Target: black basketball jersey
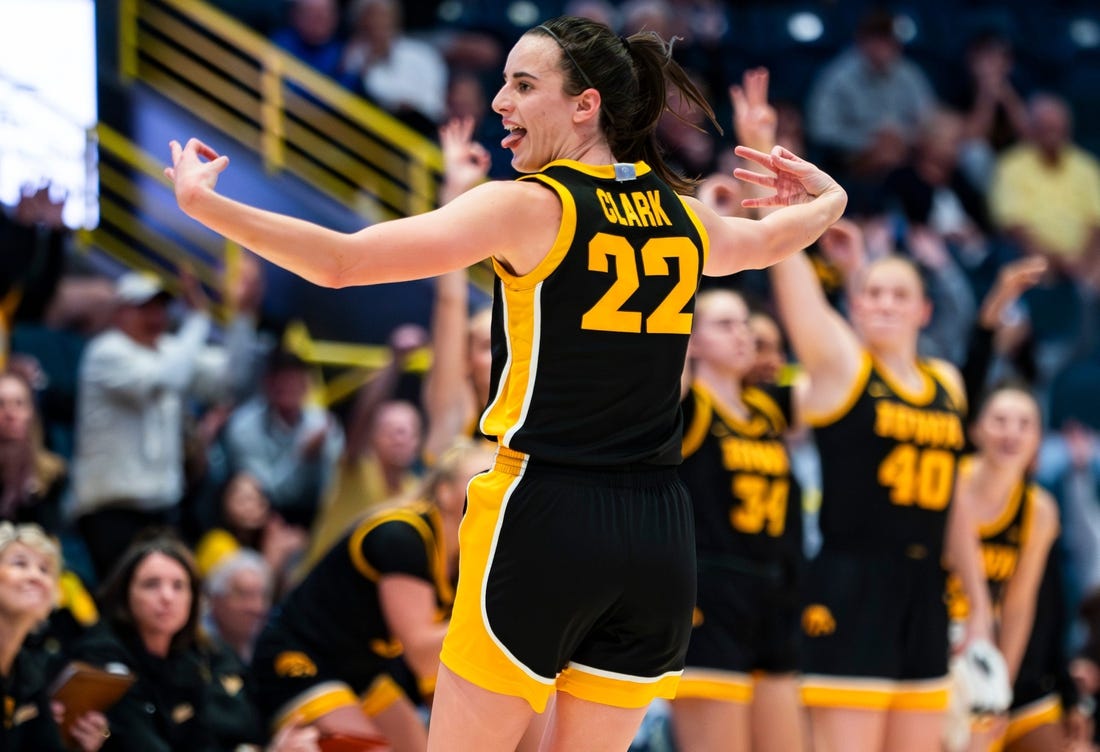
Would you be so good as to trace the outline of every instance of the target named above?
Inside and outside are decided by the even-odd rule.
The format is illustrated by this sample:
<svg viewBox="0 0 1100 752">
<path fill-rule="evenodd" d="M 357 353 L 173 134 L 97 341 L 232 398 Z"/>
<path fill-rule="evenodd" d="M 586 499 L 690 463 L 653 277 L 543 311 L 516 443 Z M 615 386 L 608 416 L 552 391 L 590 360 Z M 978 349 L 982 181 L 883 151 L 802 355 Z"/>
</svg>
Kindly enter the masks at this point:
<svg viewBox="0 0 1100 752">
<path fill-rule="evenodd" d="M 791 474 L 789 456 L 782 437 L 790 422 L 789 400 L 779 399 L 759 388 L 750 387 L 743 390 L 742 400 L 749 412 L 744 420 L 729 413 L 702 384 L 696 382 L 683 400 L 684 421 L 683 462 L 680 473 L 691 494 L 695 512 L 697 549 L 700 559 L 730 555 L 756 561 L 769 562 L 796 556 L 801 547 L 801 499 Z"/>
<path fill-rule="evenodd" d="M 979 538 L 984 572 L 995 617 L 1000 618 L 1007 584 L 1016 572 L 1021 554 L 1028 538 L 1034 505 L 1035 484 L 1021 479 L 1012 490 L 1007 504 L 998 518 L 979 526 Z M 964 478 L 972 469 L 972 457 L 962 457 L 959 463 L 959 475 Z M 949 587 L 949 598 L 962 597 L 961 585 L 953 575 Z M 968 612 L 964 598 L 961 607 L 949 602 L 954 617 L 960 618 Z"/>
<path fill-rule="evenodd" d="M 848 401 L 834 416 L 808 416 L 807 421 L 814 429 L 822 467 L 822 501 L 819 520 L 824 547 L 902 552 L 916 558 L 938 555 L 942 550 L 948 507 L 954 491 L 957 456 L 964 446 L 964 396 L 950 393 L 931 363 L 920 362 L 924 385 L 919 394 L 912 394 L 895 382 L 865 352 L 860 372 Z"/>
<path fill-rule="evenodd" d="M 407 574 L 427 581 L 435 586 L 440 620 L 449 615 L 454 593 L 447 571 L 447 556 L 442 537 L 442 523 L 437 509 L 432 504 L 417 502 L 379 511 L 360 522 L 325 554 L 304 580 L 287 595 L 276 616 L 279 624 L 304 640 L 314 649 L 353 669 L 399 655 L 403 648 L 390 634 L 382 613 L 377 587 L 380 577 L 389 574 Z"/>
<path fill-rule="evenodd" d="M 481 419 L 482 432 L 504 446 L 546 461 L 572 465 L 675 464 L 681 460 L 680 382 L 694 310 L 694 299 L 709 243 L 704 228 L 682 199 L 643 163 L 596 166 L 561 159 L 525 179 L 537 181 L 558 194 L 563 214 L 556 242 L 543 261 L 533 271 L 517 277 L 497 262 L 492 331 L 493 360 L 490 402 Z"/>
</svg>

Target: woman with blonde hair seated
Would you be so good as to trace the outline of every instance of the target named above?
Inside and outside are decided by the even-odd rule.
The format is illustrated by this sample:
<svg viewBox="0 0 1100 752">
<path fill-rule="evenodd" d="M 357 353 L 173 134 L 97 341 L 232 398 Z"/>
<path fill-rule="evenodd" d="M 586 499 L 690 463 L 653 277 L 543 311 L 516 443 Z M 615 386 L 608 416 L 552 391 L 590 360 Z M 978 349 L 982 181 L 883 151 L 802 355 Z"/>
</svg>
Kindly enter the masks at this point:
<svg viewBox="0 0 1100 752">
<path fill-rule="evenodd" d="M 67 747 L 57 720 L 64 716 L 64 705 L 50 701 L 47 691 L 47 676 L 42 661 L 31 651 L 24 649 L 24 640 L 37 626 L 46 620 L 57 598 L 60 567 L 60 552 L 56 543 L 37 525 L 0 522 L 0 685 L 3 691 L 3 722 L 0 726 L 0 748 L 12 752 L 62 752 L 70 747 L 87 752 L 99 750 L 110 734 L 106 717 L 101 713 L 89 710 L 66 726 L 66 735 L 73 746 Z"/>
</svg>

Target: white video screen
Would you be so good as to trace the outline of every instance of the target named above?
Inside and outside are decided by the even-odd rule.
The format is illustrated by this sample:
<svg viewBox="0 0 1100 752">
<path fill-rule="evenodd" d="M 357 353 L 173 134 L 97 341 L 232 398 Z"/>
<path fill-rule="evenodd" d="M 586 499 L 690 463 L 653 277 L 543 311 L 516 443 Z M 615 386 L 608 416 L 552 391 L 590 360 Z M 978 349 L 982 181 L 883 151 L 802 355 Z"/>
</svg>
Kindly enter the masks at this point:
<svg viewBox="0 0 1100 752">
<path fill-rule="evenodd" d="M 0 201 L 10 208 L 18 202 L 22 191 L 48 186 L 54 199 L 64 198 L 63 221 L 71 228 L 93 228 L 99 223 L 98 154 L 94 128 L 97 121 L 94 0 L 0 0 Z"/>
</svg>

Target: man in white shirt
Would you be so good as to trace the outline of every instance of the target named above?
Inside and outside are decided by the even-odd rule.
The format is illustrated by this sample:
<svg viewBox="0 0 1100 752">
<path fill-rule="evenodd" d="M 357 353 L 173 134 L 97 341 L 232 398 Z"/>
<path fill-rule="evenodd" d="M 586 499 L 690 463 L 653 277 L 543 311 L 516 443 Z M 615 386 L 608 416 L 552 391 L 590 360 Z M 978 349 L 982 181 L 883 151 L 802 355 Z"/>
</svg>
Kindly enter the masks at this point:
<svg viewBox="0 0 1100 752">
<path fill-rule="evenodd" d="M 254 332 L 249 326 L 230 326 L 225 347 L 207 346 L 212 324 L 200 286 L 190 275 L 183 275 L 183 298 L 188 310 L 177 333 L 168 335 L 170 295 L 155 275 L 132 272 L 124 274 L 117 280 L 111 326 L 88 342 L 78 372 L 73 475 L 77 521 L 98 577 L 104 577 L 134 536 L 147 526 L 175 524 L 184 490 L 184 420 L 189 396 L 210 401 L 231 396 L 234 385 L 230 375 L 248 373 L 244 363 L 231 362 L 231 356 L 248 357 Z"/>
</svg>

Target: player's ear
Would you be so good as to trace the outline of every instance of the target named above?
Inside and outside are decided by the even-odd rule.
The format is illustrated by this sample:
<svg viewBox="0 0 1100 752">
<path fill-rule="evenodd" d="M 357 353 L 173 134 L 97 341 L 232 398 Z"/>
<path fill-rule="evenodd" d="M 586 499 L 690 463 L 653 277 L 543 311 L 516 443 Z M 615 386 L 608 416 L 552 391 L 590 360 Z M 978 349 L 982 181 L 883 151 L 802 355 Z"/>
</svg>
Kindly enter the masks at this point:
<svg viewBox="0 0 1100 752">
<path fill-rule="evenodd" d="M 576 99 L 576 108 L 574 118 L 575 123 L 587 122 L 599 117 L 599 113 L 602 105 L 602 97 L 597 89 L 590 87 L 579 94 Z"/>
</svg>

